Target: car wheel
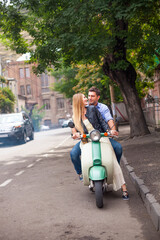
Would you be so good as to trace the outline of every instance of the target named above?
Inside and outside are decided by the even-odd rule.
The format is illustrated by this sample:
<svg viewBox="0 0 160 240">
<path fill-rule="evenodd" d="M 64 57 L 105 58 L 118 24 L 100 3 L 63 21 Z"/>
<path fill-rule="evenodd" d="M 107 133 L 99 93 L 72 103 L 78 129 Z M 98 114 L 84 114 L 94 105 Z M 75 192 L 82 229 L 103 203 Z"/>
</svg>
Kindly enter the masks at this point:
<svg viewBox="0 0 160 240">
<path fill-rule="evenodd" d="M 29 137 L 30 140 L 34 140 L 34 132 L 32 131 L 31 135 Z"/>
<path fill-rule="evenodd" d="M 23 134 L 22 141 L 22 142 L 24 145 L 27 141 L 27 136 L 25 131 Z"/>
</svg>

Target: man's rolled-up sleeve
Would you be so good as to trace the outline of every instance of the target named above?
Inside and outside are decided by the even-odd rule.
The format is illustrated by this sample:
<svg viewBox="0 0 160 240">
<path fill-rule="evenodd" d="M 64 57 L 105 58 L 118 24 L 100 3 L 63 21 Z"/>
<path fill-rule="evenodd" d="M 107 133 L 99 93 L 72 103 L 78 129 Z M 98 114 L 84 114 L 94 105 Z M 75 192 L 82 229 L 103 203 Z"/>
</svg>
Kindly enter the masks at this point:
<svg viewBox="0 0 160 240">
<path fill-rule="evenodd" d="M 109 120 L 113 120 L 113 116 L 112 118 L 109 108 L 105 105 L 102 107 L 104 108 L 98 109 L 102 115 L 102 116 L 107 123 Z"/>
</svg>

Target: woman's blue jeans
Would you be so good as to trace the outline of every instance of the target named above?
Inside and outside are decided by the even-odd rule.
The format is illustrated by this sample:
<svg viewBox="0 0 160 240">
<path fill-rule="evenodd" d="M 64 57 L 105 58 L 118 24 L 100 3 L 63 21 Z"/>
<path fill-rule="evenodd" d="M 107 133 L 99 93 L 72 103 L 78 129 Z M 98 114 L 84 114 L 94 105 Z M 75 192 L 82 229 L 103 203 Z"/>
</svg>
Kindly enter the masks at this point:
<svg viewBox="0 0 160 240">
<path fill-rule="evenodd" d="M 70 153 L 71 159 L 72 162 L 77 173 L 77 174 L 81 174 L 82 173 L 81 166 L 81 161 L 80 157 L 81 155 L 80 142 L 78 142 L 72 149 Z M 110 141 L 115 152 L 115 154 L 117 158 L 118 163 L 120 164 L 120 160 L 122 155 L 122 147 L 120 143 L 111 138 L 109 138 Z"/>
</svg>

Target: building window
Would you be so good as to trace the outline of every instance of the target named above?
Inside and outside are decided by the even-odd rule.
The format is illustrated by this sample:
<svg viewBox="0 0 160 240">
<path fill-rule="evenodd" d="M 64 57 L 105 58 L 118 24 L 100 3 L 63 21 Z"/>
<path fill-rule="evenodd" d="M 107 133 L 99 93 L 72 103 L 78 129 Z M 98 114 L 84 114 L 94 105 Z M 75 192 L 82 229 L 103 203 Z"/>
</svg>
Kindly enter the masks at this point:
<svg viewBox="0 0 160 240">
<path fill-rule="evenodd" d="M 20 78 L 24 78 L 24 69 L 22 68 L 19 69 L 19 74 Z"/>
<path fill-rule="evenodd" d="M 44 109 L 47 110 L 51 109 L 50 108 L 50 100 L 48 99 L 44 99 L 46 100 L 43 100 Z"/>
<path fill-rule="evenodd" d="M 44 87 L 45 85 L 44 77 L 42 73 L 41 78 L 41 86 Z"/>
<path fill-rule="evenodd" d="M 44 119 L 44 125 L 47 126 L 51 126 L 51 120 L 50 119 L 46 119 L 45 121 Z"/>
<path fill-rule="evenodd" d="M 46 73 L 42 73 L 44 74 L 41 74 L 41 86 L 44 87 L 48 87 L 49 86 L 49 82 L 48 75 Z"/>
<path fill-rule="evenodd" d="M 25 72 L 26 78 L 30 78 L 30 69 L 29 68 L 25 68 Z"/>
<path fill-rule="evenodd" d="M 58 109 L 60 109 L 64 108 L 64 98 L 57 98 L 57 105 Z"/>
<path fill-rule="evenodd" d="M 27 95 L 30 95 L 31 93 L 31 86 L 29 85 L 26 86 L 26 91 Z"/>
<path fill-rule="evenodd" d="M 41 90 L 42 93 L 50 92 L 49 88 L 47 86 L 46 88 L 42 88 L 42 92 Z"/>
<path fill-rule="evenodd" d="M 21 85 L 20 88 L 20 93 L 21 95 L 25 95 L 25 90 L 24 85 Z"/>
</svg>

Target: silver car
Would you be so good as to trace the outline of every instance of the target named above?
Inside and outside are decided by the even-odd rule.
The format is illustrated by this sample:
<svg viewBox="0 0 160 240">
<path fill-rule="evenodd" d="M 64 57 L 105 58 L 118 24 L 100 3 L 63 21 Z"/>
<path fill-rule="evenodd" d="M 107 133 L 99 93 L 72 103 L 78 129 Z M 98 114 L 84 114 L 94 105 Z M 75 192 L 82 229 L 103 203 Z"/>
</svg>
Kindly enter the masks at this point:
<svg viewBox="0 0 160 240">
<path fill-rule="evenodd" d="M 21 143 L 25 143 L 27 142 L 27 138 L 28 136 L 30 140 L 32 140 L 34 139 L 34 130 L 31 119 L 29 117 L 25 112 L 20 112 L 22 113 L 1 114 L 0 115 L 0 142 L 3 142 L 7 140 L 15 140 Z"/>
</svg>

